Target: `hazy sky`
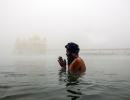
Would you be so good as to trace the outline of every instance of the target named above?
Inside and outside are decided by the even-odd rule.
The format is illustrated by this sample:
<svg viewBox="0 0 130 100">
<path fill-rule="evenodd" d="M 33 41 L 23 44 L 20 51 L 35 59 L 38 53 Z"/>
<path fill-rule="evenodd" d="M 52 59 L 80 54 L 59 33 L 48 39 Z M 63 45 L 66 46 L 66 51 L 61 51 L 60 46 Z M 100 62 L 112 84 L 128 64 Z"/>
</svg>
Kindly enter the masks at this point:
<svg viewBox="0 0 130 100">
<path fill-rule="evenodd" d="M 16 37 L 27 37 L 31 35 L 33 33 L 38 34 L 41 36 L 45 36 L 47 39 L 48 44 L 48 48 L 52 48 L 56 49 L 57 48 L 64 49 L 64 45 L 69 41 L 73 41 L 79 44 L 82 49 L 93 48 L 130 48 L 130 0 L 0 0 L 0 45 L 1 49 L 3 48 L 12 47 L 16 39 Z"/>
</svg>

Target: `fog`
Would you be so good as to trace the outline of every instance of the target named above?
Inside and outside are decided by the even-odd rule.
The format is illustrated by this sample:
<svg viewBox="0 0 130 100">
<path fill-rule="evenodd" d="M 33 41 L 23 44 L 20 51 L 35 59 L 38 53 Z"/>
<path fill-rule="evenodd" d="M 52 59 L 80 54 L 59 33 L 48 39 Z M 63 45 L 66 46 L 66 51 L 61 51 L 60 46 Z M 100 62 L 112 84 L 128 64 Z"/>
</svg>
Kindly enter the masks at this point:
<svg viewBox="0 0 130 100">
<path fill-rule="evenodd" d="M 33 34 L 46 38 L 46 42 L 48 50 L 49 49 L 64 49 L 64 45 L 68 42 L 72 41 L 78 43 L 81 49 L 98 49 L 103 48 L 101 49 L 108 48 L 130 48 L 130 38 L 129 40 L 130 34 L 130 5 L 130 1 L 128 0 L 0 0 L 0 49 L 1 53 L 12 50 L 14 49 L 15 43 L 17 38 L 27 39 L 31 37 L 32 35 Z"/>
</svg>

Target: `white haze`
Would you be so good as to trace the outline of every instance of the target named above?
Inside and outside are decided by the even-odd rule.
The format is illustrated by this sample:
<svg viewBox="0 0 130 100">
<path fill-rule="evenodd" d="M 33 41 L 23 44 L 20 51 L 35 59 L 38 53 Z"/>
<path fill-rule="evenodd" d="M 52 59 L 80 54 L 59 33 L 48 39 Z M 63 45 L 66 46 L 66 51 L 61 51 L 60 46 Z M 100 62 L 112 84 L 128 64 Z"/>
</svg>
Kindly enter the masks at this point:
<svg viewBox="0 0 130 100">
<path fill-rule="evenodd" d="M 46 37 L 47 41 L 48 49 L 64 49 L 64 45 L 68 42 L 72 42 L 71 41 L 75 42 L 79 44 L 81 49 L 98 48 L 130 48 L 130 38 L 129 40 L 130 34 L 130 1 L 128 0 L 0 0 L 0 49 L 1 53 L 10 50 L 12 50 L 17 37 L 22 37 L 27 38 L 31 36 L 31 34 L 37 34 L 40 36 Z"/>
</svg>

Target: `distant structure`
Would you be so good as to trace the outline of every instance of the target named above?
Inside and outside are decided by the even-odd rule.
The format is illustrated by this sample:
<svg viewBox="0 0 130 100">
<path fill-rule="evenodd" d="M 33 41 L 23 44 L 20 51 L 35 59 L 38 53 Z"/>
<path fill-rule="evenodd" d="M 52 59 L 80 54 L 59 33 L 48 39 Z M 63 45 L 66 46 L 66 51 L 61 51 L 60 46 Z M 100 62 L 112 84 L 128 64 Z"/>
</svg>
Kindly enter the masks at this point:
<svg viewBox="0 0 130 100">
<path fill-rule="evenodd" d="M 16 39 L 15 49 L 15 53 L 20 54 L 44 54 L 46 51 L 47 47 L 46 42 L 46 38 L 41 38 L 41 37 L 37 35 L 33 35 L 29 38 L 25 39 L 21 38 L 23 39 L 19 38 Z"/>
<path fill-rule="evenodd" d="M 113 49 L 86 49 L 81 53 L 85 53 L 93 55 L 130 55 L 130 48 L 118 48 L 120 49 L 116 48 L 118 49 L 115 48 Z"/>
</svg>

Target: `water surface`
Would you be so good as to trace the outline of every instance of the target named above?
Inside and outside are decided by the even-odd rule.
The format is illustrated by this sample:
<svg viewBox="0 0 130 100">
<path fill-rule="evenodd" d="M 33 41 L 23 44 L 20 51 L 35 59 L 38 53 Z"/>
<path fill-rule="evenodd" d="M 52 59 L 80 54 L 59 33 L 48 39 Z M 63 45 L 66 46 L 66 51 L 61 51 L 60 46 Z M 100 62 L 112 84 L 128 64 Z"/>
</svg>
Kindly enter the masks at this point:
<svg viewBox="0 0 130 100">
<path fill-rule="evenodd" d="M 10 59 L 4 59 L 3 62 L 1 60 L 0 71 L 0 100 L 130 100 L 130 72 L 129 74 L 130 66 L 130 56 L 124 55 L 88 55 L 84 53 L 80 55 L 85 61 L 87 68 L 86 74 L 80 77 L 76 80 L 72 77 L 68 76 L 68 74 L 63 72 L 58 71 L 60 68 L 58 64 L 57 59 L 58 55 L 62 55 L 55 52 L 51 52 L 44 55 L 35 55 L 29 56 L 31 55 L 17 56 L 11 56 Z"/>
</svg>

